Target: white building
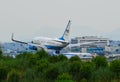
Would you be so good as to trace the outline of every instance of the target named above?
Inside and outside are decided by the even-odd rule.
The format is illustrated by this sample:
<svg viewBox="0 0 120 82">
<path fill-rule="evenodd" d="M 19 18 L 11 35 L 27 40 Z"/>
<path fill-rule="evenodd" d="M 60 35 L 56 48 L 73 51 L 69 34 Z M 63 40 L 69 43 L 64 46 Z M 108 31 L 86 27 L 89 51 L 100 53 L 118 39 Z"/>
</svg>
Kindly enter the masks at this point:
<svg viewBox="0 0 120 82">
<path fill-rule="evenodd" d="M 97 46 L 97 47 L 105 47 L 105 46 L 108 46 L 110 43 L 109 43 L 110 41 L 109 41 L 109 38 L 102 38 L 102 37 L 97 37 L 97 36 L 83 36 L 83 37 L 75 37 L 75 38 L 71 39 L 71 44 L 76 44 L 76 43 L 87 43 L 87 42 L 91 42 L 91 44 L 86 45 L 86 46 Z M 93 42 L 93 43 L 92 42 Z M 84 45 L 85 46 L 85 45 Z"/>
</svg>

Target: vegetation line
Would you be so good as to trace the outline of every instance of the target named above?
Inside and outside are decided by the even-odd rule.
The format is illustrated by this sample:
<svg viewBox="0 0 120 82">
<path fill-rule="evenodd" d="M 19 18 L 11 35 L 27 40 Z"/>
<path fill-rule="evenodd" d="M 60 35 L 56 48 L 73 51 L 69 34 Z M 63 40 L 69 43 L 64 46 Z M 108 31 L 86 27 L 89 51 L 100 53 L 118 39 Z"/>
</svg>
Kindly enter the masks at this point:
<svg viewBox="0 0 120 82">
<path fill-rule="evenodd" d="M 64 55 L 52 56 L 47 53 L 43 50 L 41 50 L 35 53 L 36 54 L 25 52 L 27 53 L 23 53 L 16 56 L 16 58 L 13 58 L 9 56 L 5 56 L 3 55 L 1 49 L 0 52 L 0 82 L 120 82 L 120 60 L 114 60 L 108 63 L 105 57 L 101 56 L 98 56 L 90 61 L 81 61 L 81 60 L 78 56 L 74 56 L 69 59 L 65 56 Z"/>
</svg>

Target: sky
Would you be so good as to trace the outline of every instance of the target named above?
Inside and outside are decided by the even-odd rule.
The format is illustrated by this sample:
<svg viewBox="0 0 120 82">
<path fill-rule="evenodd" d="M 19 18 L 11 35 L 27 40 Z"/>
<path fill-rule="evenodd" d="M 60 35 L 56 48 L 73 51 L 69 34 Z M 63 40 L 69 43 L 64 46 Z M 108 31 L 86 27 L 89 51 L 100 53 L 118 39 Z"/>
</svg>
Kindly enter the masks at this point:
<svg viewBox="0 0 120 82">
<path fill-rule="evenodd" d="M 0 0 L 0 41 L 3 42 L 10 42 L 12 33 L 14 33 L 14 34 L 15 39 L 17 39 L 25 41 L 29 41 L 33 39 L 34 37 L 39 36 L 52 37 L 50 38 L 60 37 L 63 33 L 68 22 L 68 20 L 72 20 L 71 25 L 70 38 L 78 37 L 83 36 L 93 36 L 104 37 L 116 40 L 120 40 L 120 36 L 119 38 L 120 32 L 119 33 L 120 27 L 120 0 Z"/>
</svg>

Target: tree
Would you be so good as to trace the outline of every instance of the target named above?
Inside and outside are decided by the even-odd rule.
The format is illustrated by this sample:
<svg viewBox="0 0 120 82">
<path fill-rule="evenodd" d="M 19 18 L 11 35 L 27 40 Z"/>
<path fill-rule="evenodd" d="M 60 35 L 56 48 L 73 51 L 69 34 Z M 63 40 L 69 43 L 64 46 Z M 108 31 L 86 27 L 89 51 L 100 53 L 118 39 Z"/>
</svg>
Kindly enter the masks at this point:
<svg viewBox="0 0 120 82">
<path fill-rule="evenodd" d="M 55 63 L 59 61 L 58 58 L 58 56 L 56 55 L 52 55 L 54 56 L 50 56 L 48 59 L 49 62 L 51 63 Z"/>
<path fill-rule="evenodd" d="M 44 70 L 48 68 L 48 64 L 49 64 L 47 60 L 42 60 L 44 59 L 40 60 L 37 60 L 36 63 L 35 67 L 37 72 L 44 72 Z"/>
<path fill-rule="evenodd" d="M 7 77 L 8 70 L 6 66 L 2 66 L 1 68 L 0 66 L 0 81 L 3 80 L 5 80 Z"/>
<path fill-rule="evenodd" d="M 80 75 L 81 79 L 85 78 L 85 79 L 89 80 L 91 76 L 94 69 L 94 66 L 92 62 L 85 62 L 81 65 L 80 70 Z"/>
<path fill-rule="evenodd" d="M 39 56 L 34 54 L 29 58 L 28 62 L 29 60 L 29 67 L 32 68 L 36 65 L 36 61 L 39 60 L 38 57 Z"/>
<path fill-rule="evenodd" d="M 50 66 L 47 68 L 45 73 L 46 79 L 49 79 L 54 81 L 58 76 L 59 74 L 59 69 L 57 65 L 53 65 L 51 66 Z"/>
<path fill-rule="evenodd" d="M 21 75 L 20 77 L 20 72 L 17 71 L 13 69 L 13 70 L 10 71 L 7 76 L 7 81 L 10 82 L 20 82 Z"/>
<path fill-rule="evenodd" d="M 57 78 L 55 82 L 73 82 L 73 81 L 71 77 L 68 73 L 62 73 L 64 74 L 60 74 Z"/>
<path fill-rule="evenodd" d="M 34 70 L 30 68 L 28 68 L 24 73 L 24 80 L 23 78 L 24 82 L 34 82 L 34 81 L 36 77 L 35 70 Z"/>
<path fill-rule="evenodd" d="M 38 55 L 39 60 L 40 59 L 44 58 L 48 58 L 49 56 L 49 55 L 44 49 L 40 49 L 42 50 L 37 51 L 35 55 Z"/>
<path fill-rule="evenodd" d="M 0 60 L 2 57 L 2 51 L 0 47 Z"/>
<path fill-rule="evenodd" d="M 58 56 L 58 61 L 63 61 L 67 60 L 67 57 L 61 54 L 59 55 Z"/>
<path fill-rule="evenodd" d="M 116 75 L 117 78 L 120 79 L 120 60 L 114 60 L 110 63 L 110 67 L 111 71 L 113 71 Z"/>
<path fill-rule="evenodd" d="M 101 56 L 97 56 L 97 57 L 92 59 L 92 61 L 95 65 L 96 69 L 100 68 L 101 67 L 107 67 L 108 65 L 108 63 L 105 57 Z"/>
<path fill-rule="evenodd" d="M 84 78 L 79 82 L 86 82 L 88 81 Z"/>
<path fill-rule="evenodd" d="M 29 52 L 25 52 L 23 53 L 22 53 L 16 56 L 16 59 L 28 60 L 33 54 Z"/>
<path fill-rule="evenodd" d="M 67 57 L 63 55 L 59 54 L 61 55 L 57 55 L 49 56 L 49 62 L 54 63 L 67 60 Z"/>
<path fill-rule="evenodd" d="M 79 80 L 80 74 L 79 75 L 80 71 L 81 63 L 80 61 L 74 61 L 70 63 L 69 72 L 72 76 L 73 79 L 75 80 Z"/>
<path fill-rule="evenodd" d="M 81 60 L 78 56 L 74 56 L 69 59 L 71 62 L 76 61 L 81 61 Z"/>
<path fill-rule="evenodd" d="M 57 64 L 59 67 L 60 73 L 68 73 L 69 71 L 70 66 L 70 62 L 68 61 L 60 61 L 62 62 L 57 62 Z"/>
<path fill-rule="evenodd" d="M 107 67 L 103 67 L 105 68 L 100 68 L 92 72 L 91 79 L 92 82 L 111 82 L 113 78 L 113 74 L 109 68 Z"/>
</svg>

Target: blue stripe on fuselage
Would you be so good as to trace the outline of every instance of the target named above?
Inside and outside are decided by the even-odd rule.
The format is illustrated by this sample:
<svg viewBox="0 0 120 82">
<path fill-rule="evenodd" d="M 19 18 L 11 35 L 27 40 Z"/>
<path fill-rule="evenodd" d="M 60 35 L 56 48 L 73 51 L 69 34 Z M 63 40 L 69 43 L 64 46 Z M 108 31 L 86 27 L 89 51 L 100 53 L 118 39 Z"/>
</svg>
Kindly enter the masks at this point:
<svg viewBox="0 0 120 82">
<path fill-rule="evenodd" d="M 63 37 L 59 38 L 59 39 L 64 41 L 65 39 Z"/>
<path fill-rule="evenodd" d="M 47 48 L 48 49 L 59 50 L 60 50 L 64 47 L 55 46 L 45 45 Z"/>
</svg>

